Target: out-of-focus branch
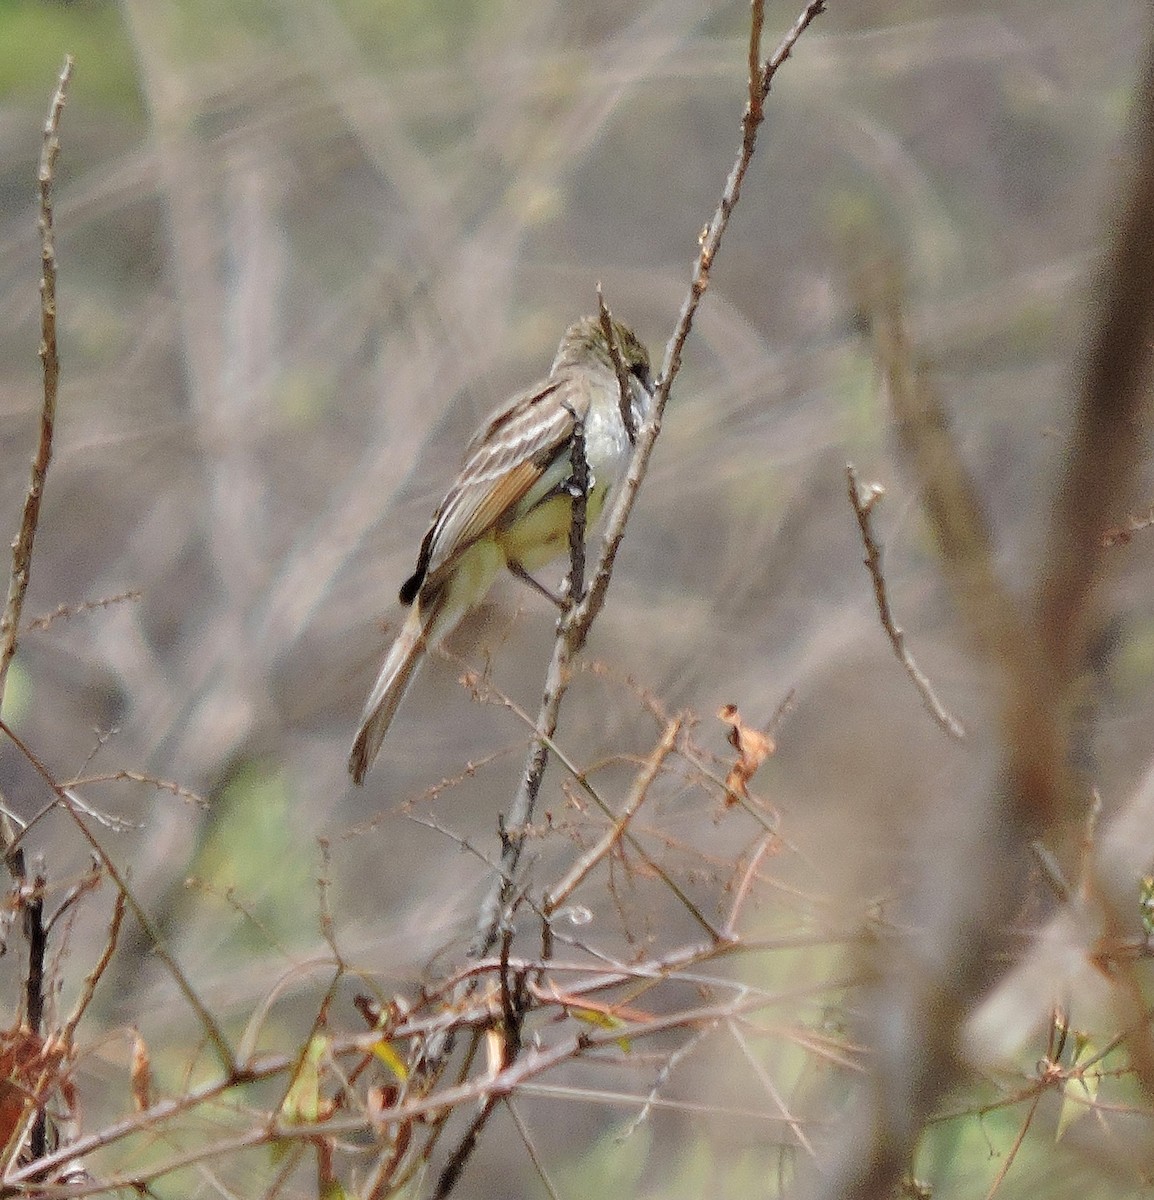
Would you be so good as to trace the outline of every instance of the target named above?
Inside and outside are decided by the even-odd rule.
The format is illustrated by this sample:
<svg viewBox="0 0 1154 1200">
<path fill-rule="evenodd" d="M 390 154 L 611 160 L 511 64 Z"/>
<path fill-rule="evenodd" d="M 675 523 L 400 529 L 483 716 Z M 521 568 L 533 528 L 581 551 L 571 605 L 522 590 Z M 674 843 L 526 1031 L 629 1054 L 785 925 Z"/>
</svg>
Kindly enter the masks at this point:
<svg viewBox="0 0 1154 1200">
<path fill-rule="evenodd" d="M 945 414 L 904 339 L 896 291 L 890 294 L 889 346 L 878 343 L 904 445 L 916 465 L 929 521 L 941 547 L 946 573 L 971 637 L 992 668 L 1001 671 L 1001 765 L 961 826 L 971 878 L 940 899 L 939 879 L 925 880 L 916 897 L 912 920 L 918 930 L 902 960 L 888 963 L 872 997 L 876 1050 L 874 1075 L 825 1170 L 812 1180 L 811 1194 L 838 1200 L 892 1197 L 928 1116 L 957 1075 L 960 1025 L 978 997 L 1013 965 L 1006 925 L 1024 896 L 1026 851 L 1032 837 L 1056 832 L 1074 814 L 1068 739 L 1071 694 L 1096 617 L 1094 601 L 1103 559 L 1102 532 L 1130 502 L 1146 414 L 1151 339 L 1154 335 L 1154 243 L 1148 236 L 1148 213 L 1154 209 L 1154 41 L 1152 37 L 1134 117 L 1134 171 L 1126 187 L 1101 287 L 1064 474 L 1057 486 L 1048 545 L 1035 582 L 1033 607 L 1025 621 L 993 572 L 992 545 L 975 491 L 948 436 Z M 1143 1026 L 1135 1064 L 1151 1063 Z"/>
<path fill-rule="evenodd" d="M 1021 622 L 1012 599 L 995 570 L 992 533 L 978 491 L 951 435 L 949 414 L 936 389 L 929 366 L 919 360 L 906 325 L 902 282 L 896 265 L 883 260 L 874 264 L 864 300 L 868 307 L 875 354 L 884 379 L 900 446 L 914 469 L 926 517 L 941 556 L 943 569 L 954 601 L 982 652 L 995 660 L 1021 644 Z"/>
<path fill-rule="evenodd" d="M 1154 210 L 1154 49 L 1152 45 L 1137 95 L 1131 169 L 1113 225 L 1114 235 L 1102 273 L 1090 342 L 1082 372 L 1081 393 L 1063 479 L 1056 495 L 1044 570 L 1038 578 L 1035 606 L 1038 631 L 1050 666 L 1064 682 L 1081 669 L 1086 643 L 1095 621 L 1094 593 L 1100 578 L 1103 554 L 1102 530 L 1132 503 L 1134 472 L 1144 454 L 1152 373 L 1151 346 L 1154 342 L 1154 240 L 1150 236 L 1150 215 Z"/>
<path fill-rule="evenodd" d="M 1088 645 L 1100 627 L 1099 592 L 1107 548 L 1101 531 L 1133 502 L 1136 471 L 1147 446 L 1154 343 L 1154 240 L 1150 238 L 1149 215 L 1154 209 L 1154 28 L 1152 24 L 1132 132 L 1133 156 L 1099 289 L 1096 316 L 1083 369 L 1081 391 L 1064 474 L 1057 493 L 1044 564 L 1035 588 L 1034 617 L 1042 654 L 1042 673 L 1055 698 L 1052 709 L 1066 734 L 1080 671 L 1084 671 Z M 1154 1048 L 1141 989 L 1130 960 L 1119 961 L 1115 994 L 1133 1066 L 1148 1097 L 1154 1097 Z M 1099 856 L 1099 873 L 1093 884 L 1102 904 L 1106 938 L 1120 938 L 1132 921 L 1138 876 L 1123 877 Z M 1024 805 L 1032 806 L 1037 773 L 1036 748 L 1020 738 L 1011 749 L 1011 770 Z"/>
<path fill-rule="evenodd" d="M 58 389 L 59 369 L 57 342 L 56 264 L 53 221 L 52 190 L 60 147 L 58 130 L 74 66 L 73 57 L 67 56 L 45 121 L 38 175 L 39 197 L 39 228 L 41 248 L 41 340 L 39 352 L 42 364 L 43 396 L 40 419 L 40 436 L 32 467 L 20 528 L 12 547 L 13 559 L 6 604 L 0 619 L 0 701 L 2 705 L 8 670 L 15 653 L 22 609 L 30 577 L 32 557 L 44 486 L 51 458 Z"/>
</svg>

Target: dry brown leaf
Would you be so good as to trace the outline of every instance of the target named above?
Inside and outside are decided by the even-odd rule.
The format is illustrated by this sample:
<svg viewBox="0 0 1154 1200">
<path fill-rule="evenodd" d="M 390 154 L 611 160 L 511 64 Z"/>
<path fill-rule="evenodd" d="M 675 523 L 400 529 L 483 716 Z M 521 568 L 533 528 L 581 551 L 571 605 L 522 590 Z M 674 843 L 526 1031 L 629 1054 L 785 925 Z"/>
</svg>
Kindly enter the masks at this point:
<svg viewBox="0 0 1154 1200">
<path fill-rule="evenodd" d="M 133 1044 L 130 1073 L 131 1094 L 136 1111 L 144 1111 L 152 1105 L 152 1081 L 150 1056 L 145 1042 L 137 1029 L 132 1031 Z"/>
<path fill-rule="evenodd" d="M 726 779 L 726 804 L 734 804 L 737 797 L 749 798 L 748 785 L 761 764 L 775 752 L 775 743 L 767 733 L 745 724 L 736 705 L 726 704 L 717 713 L 719 719 L 731 727 L 727 739 L 738 752 L 738 756 L 730 769 Z"/>
<path fill-rule="evenodd" d="M 72 1090 L 63 1069 L 67 1057 L 65 1049 L 56 1039 L 45 1039 L 23 1026 L 0 1033 L 0 1145 L 9 1144 L 34 1104 L 43 1103 L 43 1098 L 54 1088 L 59 1089 L 67 1103 L 72 1103 Z"/>
</svg>

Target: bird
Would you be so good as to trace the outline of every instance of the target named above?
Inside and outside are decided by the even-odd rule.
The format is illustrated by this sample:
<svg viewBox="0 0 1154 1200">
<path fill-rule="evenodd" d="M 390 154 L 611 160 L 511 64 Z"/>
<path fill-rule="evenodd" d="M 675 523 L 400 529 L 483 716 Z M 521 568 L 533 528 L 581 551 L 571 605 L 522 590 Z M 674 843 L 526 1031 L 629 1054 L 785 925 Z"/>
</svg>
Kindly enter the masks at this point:
<svg viewBox="0 0 1154 1200">
<path fill-rule="evenodd" d="M 611 318 L 609 324 L 625 376 L 620 382 L 600 317 L 584 316 L 566 329 L 546 378 L 514 396 L 479 428 L 466 447 L 462 466 L 436 510 L 421 543 L 414 572 L 401 586 L 399 599 L 409 610 L 368 697 L 347 763 L 355 784 L 362 785 L 404 696 L 428 650 L 440 643 L 471 609 L 481 603 L 503 568 L 557 600 L 532 574 L 567 551 L 573 517 L 574 491 L 572 446 L 578 426 L 583 431 L 585 460 L 589 471 L 586 495 L 586 537 L 603 509 L 610 490 L 623 478 L 637 433 L 649 412 L 654 390 L 648 351 L 626 324 Z M 622 383 L 627 389 L 631 421 L 623 419 Z"/>
</svg>

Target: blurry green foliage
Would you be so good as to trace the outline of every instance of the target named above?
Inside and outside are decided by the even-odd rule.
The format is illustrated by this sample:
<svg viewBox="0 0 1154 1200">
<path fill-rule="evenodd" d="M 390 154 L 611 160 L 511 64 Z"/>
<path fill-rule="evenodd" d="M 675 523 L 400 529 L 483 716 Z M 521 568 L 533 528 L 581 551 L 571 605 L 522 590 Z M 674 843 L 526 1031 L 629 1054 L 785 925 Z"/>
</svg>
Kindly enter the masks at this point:
<svg viewBox="0 0 1154 1200">
<path fill-rule="evenodd" d="M 313 893 L 313 862 L 294 833 L 293 814 L 301 801 L 290 793 L 282 774 L 253 765 L 240 770 L 213 806 L 215 819 L 211 833 L 194 861 L 192 873 L 216 894 L 229 896 L 248 917 L 236 932 L 243 945 L 268 951 L 270 936 L 287 948 L 316 933 L 318 923 L 309 924 L 307 914 L 315 912 Z"/>
<path fill-rule="evenodd" d="M 0 0 L 0 101 L 45 102 L 66 54 L 72 53 L 78 62 L 73 102 L 137 113 L 142 109 L 135 50 L 118 5 L 107 0 Z M 361 50 L 359 66 L 403 62 L 407 65 L 457 58 L 474 44 L 479 32 L 494 26 L 503 6 L 491 0 L 348 0 L 333 6 Z M 190 60 L 211 61 L 282 42 L 287 48 L 294 44 L 283 5 L 271 0 L 185 0 L 181 4 L 158 7 L 153 19 L 165 22 L 164 36 L 178 55 Z"/>
<path fill-rule="evenodd" d="M 641 1186 L 649 1161 L 652 1138 L 647 1124 L 640 1126 L 628 1137 L 621 1136 L 627 1127 L 623 1124 L 616 1126 L 591 1144 L 588 1150 L 576 1161 L 555 1173 L 561 1193 L 576 1200 L 587 1200 L 607 1196 L 642 1196 Z"/>
<path fill-rule="evenodd" d="M 133 48 L 123 24 L 118 6 L 105 0 L 74 0 L 70 3 L 51 3 L 46 0 L 0 0 L 0 100 L 34 104 L 45 108 L 66 54 L 71 53 L 78 62 L 72 103 L 89 107 L 138 112 L 141 106 Z"/>
<path fill-rule="evenodd" d="M 18 727 L 22 719 L 29 710 L 33 687 L 31 679 L 19 656 L 11 662 L 5 686 L 3 715 L 8 722 Z"/>
<path fill-rule="evenodd" d="M 345 15 L 367 58 L 375 57 L 384 62 L 456 59 L 474 45 L 477 34 L 493 24 L 505 6 L 495 0 L 346 0 L 337 6 Z"/>
</svg>

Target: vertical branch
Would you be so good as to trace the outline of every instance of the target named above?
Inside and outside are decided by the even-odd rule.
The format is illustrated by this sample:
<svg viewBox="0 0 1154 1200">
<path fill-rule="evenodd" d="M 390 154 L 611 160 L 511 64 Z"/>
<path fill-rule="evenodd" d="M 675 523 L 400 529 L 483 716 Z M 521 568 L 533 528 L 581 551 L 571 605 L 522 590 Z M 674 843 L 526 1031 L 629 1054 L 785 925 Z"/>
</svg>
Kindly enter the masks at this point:
<svg viewBox="0 0 1154 1200">
<path fill-rule="evenodd" d="M 587 508 L 590 485 L 590 472 L 587 458 L 584 417 L 570 408 L 574 423 L 570 444 L 571 475 L 566 485 L 572 501 L 571 516 L 569 527 L 569 543 L 570 569 L 564 594 L 568 612 L 583 599 L 585 590 Z"/>
<path fill-rule="evenodd" d="M 519 787 L 502 832 L 504 844 L 500 870 L 481 906 L 476 931 L 467 951 L 471 957 L 482 957 L 496 942 L 505 907 L 510 896 L 526 827 L 532 818 L 548 758 L 547 742 L 555 734 L 561 703 L 569 683 L 572 661 L 583 647 L 592 624 L 602 608 L 618 550 L 660 429 L 666 404 L 699 303 L 708 288 L 709 275 L 754 152 L 764 104 L 777 70 L 788 58 L 797 41 L 817 16 L 825 11 L 825 0 L 810 0 L 770 58 L 762 64 L 760 56 L 764 0 L 752 0 L 749 94 L 742 122 L 742 141 L 716 209 L 701 235 L 687 295 L 665 352 L 663 365 L 646 421 L 639 432 L 627 474 L 607 520 L 604 544 L 585 596 L 562 619 L 548 671 L 534 737 Z"/>
<path fill-rule="evenodd" d="M 26 1021 L 31 1032 L 38 1037 L 42 1034 L 44 1011 L 44 967 L 47 954 L 47 933 L 44 920 L 44 894 L 47 882 L 42 870 L 37 870 L 30 885 L 25 880 L 20 887 L 23 909 L 23 927 L 28 946 L 28 966 L 25 983 Z M 29 1152 L 33 1162 L 43 1156 L 47 1149 L 48 1121 L 43 1095 L 37 1095 L 37 1106 L 30 1133 Z"/>
<path fill-rule="evenodd" d="M 52 205 L 52 187 L 60 148 L 58 129 L 73 71 L 74 59 L 68 56 L 62 69 L 43 129 L 43 140 L 38 173 L 39 205 L 38 223 L 41 247 L 41 339 L 39 353 L 42 364 L 43 386 L 39 441 L 34 459 L 19 532 L 13 544 L 13 561 L 6 604 L 0 619 L 0 706 L 3 699 L 9 665 L 15 653 L 21 613 L 30 577 L 32 555 L 44 486 L 51 457 L 58 388 L 59 364 L 57 349 L 56 265 Z"/>
</svg>

